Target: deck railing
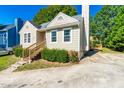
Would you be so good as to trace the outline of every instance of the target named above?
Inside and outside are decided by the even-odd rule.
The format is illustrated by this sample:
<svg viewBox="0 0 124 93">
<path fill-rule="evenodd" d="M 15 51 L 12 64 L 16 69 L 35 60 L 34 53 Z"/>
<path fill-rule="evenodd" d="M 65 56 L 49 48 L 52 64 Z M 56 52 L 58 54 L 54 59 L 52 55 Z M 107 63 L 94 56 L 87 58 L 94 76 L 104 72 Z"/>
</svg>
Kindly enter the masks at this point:
<svg viewBox="0 0 124 93">
<path fill-rule="evenodd" d="M 35 43 L 25 49 L 23 49 L 23 53 L 22 56 L 23 54 L 23 59 L 26 60 L 26 59 L 30 60 L 34 57 L 39 53 L 40 53 L 43 48 L 45 47 L 46 41 L 43 41 L 39 43 Z"/>
</svg>

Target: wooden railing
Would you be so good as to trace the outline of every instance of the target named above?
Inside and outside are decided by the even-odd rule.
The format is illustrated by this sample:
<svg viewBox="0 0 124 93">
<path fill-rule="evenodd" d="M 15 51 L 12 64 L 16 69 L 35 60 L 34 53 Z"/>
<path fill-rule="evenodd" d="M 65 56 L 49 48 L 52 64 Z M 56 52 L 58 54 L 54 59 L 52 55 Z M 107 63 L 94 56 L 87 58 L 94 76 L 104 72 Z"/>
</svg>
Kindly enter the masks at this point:
<svg viewBox="0 0 124 93">
<path fill-rule="evenodd" d="M 23 54 L 21 55 L 23 55 L 23 59 L 26 60 L 26 59 L 30 60 L 34 57 L 39 53 L 40 53 L 43 48 L 45 47 L 46 41 L 43 41 L 39 43 L 35 43 L 23 50 Z"/>
</svg>

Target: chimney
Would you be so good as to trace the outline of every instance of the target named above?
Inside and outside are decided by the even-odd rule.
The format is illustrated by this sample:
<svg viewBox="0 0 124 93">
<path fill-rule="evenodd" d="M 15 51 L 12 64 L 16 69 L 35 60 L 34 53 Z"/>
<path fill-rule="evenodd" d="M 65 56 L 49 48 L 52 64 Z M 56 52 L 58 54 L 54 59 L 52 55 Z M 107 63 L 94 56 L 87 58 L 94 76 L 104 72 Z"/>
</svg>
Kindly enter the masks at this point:
<svg viewBox="0 0 124 93">
<path fill-rule="evenodd" d="M 23 25 L 23 20 L 20 18 L 16 18 L 15 21 L 16 33 L 16 44 L 17 46 L 20 42 L 20 37 L 19 32 Z"/>
<path fill-rule="evenodd" d="M 86 38 L 86 45 L 85 50 L 88 51 L 89 49 L 89 5 L 82 5 L 82 15 L 84 19 L 84 25 Z"/>
</svg>

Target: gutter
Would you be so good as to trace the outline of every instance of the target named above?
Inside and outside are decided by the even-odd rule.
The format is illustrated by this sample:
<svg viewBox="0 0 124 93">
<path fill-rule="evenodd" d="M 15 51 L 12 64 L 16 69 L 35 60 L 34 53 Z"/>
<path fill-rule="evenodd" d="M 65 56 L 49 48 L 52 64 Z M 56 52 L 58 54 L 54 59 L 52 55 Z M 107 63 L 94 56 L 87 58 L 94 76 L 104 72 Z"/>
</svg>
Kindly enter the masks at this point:
<svg viewBox="0 0 124 93">
<path fill-rule="evenodd" d="M 39 31 L 45 31 L 54 29 L 66 27 L 71 26 L 75 26 L 76 25 L 80 26 L 80 22 L 72 22 L 74 23 L 69 23 L 60 25 L 48 27 L 41 29 L 36 30 Z"/>
</svg>

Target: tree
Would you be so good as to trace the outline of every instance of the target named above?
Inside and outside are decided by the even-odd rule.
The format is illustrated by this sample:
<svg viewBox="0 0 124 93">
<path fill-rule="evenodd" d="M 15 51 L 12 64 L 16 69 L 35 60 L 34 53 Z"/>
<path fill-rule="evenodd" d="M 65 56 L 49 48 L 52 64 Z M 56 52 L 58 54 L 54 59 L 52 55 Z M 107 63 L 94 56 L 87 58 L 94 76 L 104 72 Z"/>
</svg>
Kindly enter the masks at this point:
<svg viewBox="0 0 124 93">
<path fill-rule="evenodd" d="M 50 5 L 52 6 L 47 6 L 49 7 L 45 8 L 40 9 L 40 10 L 35 16 L 33 19 L 33 22 L 37 24 L 38 25 L 42 24 L 42 23 L 50 21 L 60 12 L 62 12 L 68 15 L 72 16 L 77 14 L 77 12 L 75 8 L 73 6 L 69 5 Z"/>
<path fill-rule="evenodd" d="M 106 39 L 111 32 L 112 32 L 112 28 L 111 28 L 113 24 L 113 19 L 117 16 L 118 12 L 118 8 L 121 6 L 103 6 L 103 8 L 101 9 L 102 10 L 98 12 L 94 18 L 95 22 L 96 26 L 97 24 L 97 30 L 96 28 L 97 32 L 97 33 L 99 37 L 99 38 L 101 41 L 103 46 L 105 46 L 105 43 Z"/>
<path fill-rule="evenodd" d="M 91 27 L 93 26 L 91 25 L 90 24 L 90 28 L 95 30 L 94 33 L 94 35 L 98 38 L 96 39 L 100 40 L 103 46 L 114 49 L 120 51 L 124 51 L 124 42 L 120 40 L 123 40 L 124 36 L 123 34 L 124 32 L 124 19 L 123 21 L 124 17 L 124 6 L 103 6 L 103 8 L 96 14 L 97 15 L 93 17 L 95 26 L 96 27 L 95 29 Z"/>
<path fill-rule="evenodd" d="M 124 51 L 124 19 L 123 21 L 124 17 L 124 13 L 123 15 L 124 11 L 124 7 L 120 7 L 118 15 L 117 15 L 113 21 L 114 21 L 114 24 L 112 28 L 112 32 L 108 37 L 106 40 L 108 41 L 106 43 L 107 47 L 120 51 Z"/>
</svg>

